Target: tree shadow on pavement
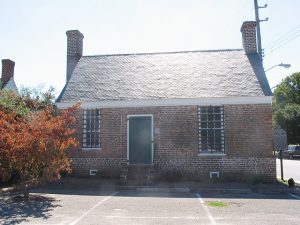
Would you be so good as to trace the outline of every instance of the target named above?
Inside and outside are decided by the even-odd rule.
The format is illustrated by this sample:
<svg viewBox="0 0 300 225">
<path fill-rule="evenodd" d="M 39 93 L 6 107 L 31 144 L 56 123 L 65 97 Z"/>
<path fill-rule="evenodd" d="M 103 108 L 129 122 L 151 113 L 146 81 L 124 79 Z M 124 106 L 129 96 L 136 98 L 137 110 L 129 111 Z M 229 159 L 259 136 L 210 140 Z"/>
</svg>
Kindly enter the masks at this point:
<svg viewBox="0 0 300 225">
<path fill-rule="evenodd" d="M 40 195 L 30 195 L 29 199 L 27 200 L 24 199 L 23 196 L 5 196 L 0 198 L 0 224 L 6 225 L 19 224 L 19 223 L 29 221 L 30 218 L 39 218 L 46 219 L 51 216 L 50 212 L 57 207 L 62 207 L 58 203 L 58 201 L 53 198 Z"/>
</svg>

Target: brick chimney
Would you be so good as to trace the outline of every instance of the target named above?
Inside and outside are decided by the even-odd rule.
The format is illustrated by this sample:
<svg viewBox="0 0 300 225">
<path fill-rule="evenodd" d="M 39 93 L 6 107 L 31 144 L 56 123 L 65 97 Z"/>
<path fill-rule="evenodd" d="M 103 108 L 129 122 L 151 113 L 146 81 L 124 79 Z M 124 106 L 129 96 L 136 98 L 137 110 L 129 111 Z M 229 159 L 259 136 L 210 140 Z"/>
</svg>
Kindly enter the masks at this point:
<svg viewBox="0 0 300 225">
<path fill-rule="evenodd" d="M 243 47 L 246 54 L 255 53 L 257 53 L 257 49 L 256 32 L 256 22 L 254 21 L 244 21 L 241 28 L 243 43 Z"/>
<path fill-rule="evenodd" d="M 2 59 L 2 74 L 1 78 L 2 84 L 6 84 L 10 79 L 14 77 L 14 70 L 15 62 L 9 59 Z"/>
<path fill-rule="evenodd" d="M 84 36 L 83 35 L 80 31 L 76 30 L 70 30 L 66 32 L 67 38 L 67 71 L 66 78 L 67 82 L 68 82 L 76 66 L 82 55 L 83 47 L 83 40 Z"/>
</svg>

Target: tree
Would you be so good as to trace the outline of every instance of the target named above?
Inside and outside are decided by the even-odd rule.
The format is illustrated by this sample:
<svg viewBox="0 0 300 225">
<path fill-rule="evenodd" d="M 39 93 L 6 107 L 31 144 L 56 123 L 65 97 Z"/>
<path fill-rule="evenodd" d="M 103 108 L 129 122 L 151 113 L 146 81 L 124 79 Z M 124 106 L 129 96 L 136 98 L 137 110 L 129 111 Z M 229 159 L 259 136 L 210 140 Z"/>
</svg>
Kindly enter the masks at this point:
<svg viewBox="0 0 300 225">
<path fill-rule="evenodd" d="M 57 114 L 53 99 L 54 99 L 53 90 L 43 93 L 34 93 L 26 89 L 19 95 L 12 92 L 0 91 L 0 174 L 8 174 L 14 171 L 20 176 L 21 184 L 25 187 L 25 191 L 27 198 L 29 193 L 28 188 L 30 185 L 60 178 L 60 174 L 64 171 L 71 172 L 70 161 L 66 155 L 66 149 L 77 144 L 75 139 L 72 135 L 74 131 L 71 127 L 75 120 L 74 113 L 80 105 L 76 105 Z"/>
<path fill-rule="evenodd" d="M 273 127 L 280 127 L 287 131 L 287 135 L 288 143 L 293 144 L 300 143 L 300 73 L 295 73 L 290 76 L 286 77 L 277 87 L 274 92 L 273 111 Z"/>
</svg>

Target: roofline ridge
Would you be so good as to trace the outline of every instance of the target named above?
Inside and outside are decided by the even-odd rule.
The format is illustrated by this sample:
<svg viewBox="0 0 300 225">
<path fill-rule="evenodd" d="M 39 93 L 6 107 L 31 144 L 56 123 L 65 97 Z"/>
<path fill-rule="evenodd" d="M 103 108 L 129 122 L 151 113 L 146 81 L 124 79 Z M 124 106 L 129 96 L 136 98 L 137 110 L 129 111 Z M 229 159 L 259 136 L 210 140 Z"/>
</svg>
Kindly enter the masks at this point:
<svg viewBox="0 0 300 225">
<path fill-rule="evenodd" d="M 171 54 L 189 53 L 207 52 L 221 52 L 238 51 L 243 51 L 243 49 L 214 49 L 210 50 L 192 50 L 182 51 L 158 52 L 140 53 L 124 53 L 108 54 L 90 55 L 85 55 L 81 57 L 101 57 L 118 56 L 129 56 L 142 55 L 146 55 Z"/>
</svg>

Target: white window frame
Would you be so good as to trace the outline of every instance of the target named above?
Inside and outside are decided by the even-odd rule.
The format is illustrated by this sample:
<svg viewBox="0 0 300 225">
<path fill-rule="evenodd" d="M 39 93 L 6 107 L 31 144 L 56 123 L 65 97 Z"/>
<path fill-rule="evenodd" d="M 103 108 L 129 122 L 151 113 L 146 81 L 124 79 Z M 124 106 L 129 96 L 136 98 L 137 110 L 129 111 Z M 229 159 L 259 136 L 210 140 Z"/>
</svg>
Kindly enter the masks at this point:
<svg viewBox="0 0 300 225">
<path fill-rule="evenodd" d="M 198 154 L 199 156 L 203 156 L 207 155 L 209 156 L 214 155 L 218 155 L 222 156 L 225 155 L 225 126 L 224 109 L 224 105 L 214 106 L 209 105 L 211 106 L 199 106 L 197 107 L 198 125 Z M 214 149 L 210 149 L 206 151 L 202 149 L 202 144 L 201 139 L 202 137 L 201 132 L 205 130 L 208 131 L 209 129 L 214 130 L 220 130 L 221 132 L 221 141 L 222 149 L 221 151 L 217 151 Z M 214 128 L 202 128 L 201 126 L 201 122 L 208 122 L 208 120 L 202 121 L 200 116 L 204 114 L 203 113 L 201 114 L 201 108 L 207 108 L 212 107 L 214 107 L 212 108 L 219 107 L 220 107 L 220 113 L 217 114 L 219 114 L 221 119 L 220 121 L 215 121 L 217 120 L 213 119 L 213 123 L 218 122 L 222 123 L 220 128 L 212 127 Z M 208 113 L 205 115 L 209 115 Z"/>
<path fill-rule="evenodd" d="M 95 108 L 93 109 L 83 109 L 83 113 L 82 130 L 82 149 L 85 150 L 97 150 L 101 149 L 101 114 L 101 110 L 99 108 Z M 86 145 L 86 140 L 88 131 L 86 126 L 88 125 L 86 124 L 87 118 L 87 112 L 92 110 L 96 111 L 97 109 L 99 112 L 99 128 L 93 128 L 95 129 L 91 132 L 99 132 L 99 144 L 97 147 L 96 145 L 92 146 L 91 145 L 89 146 Z M 93 118 L 94 120 L 96 119 L 94 118 Z"/>
</svg>

